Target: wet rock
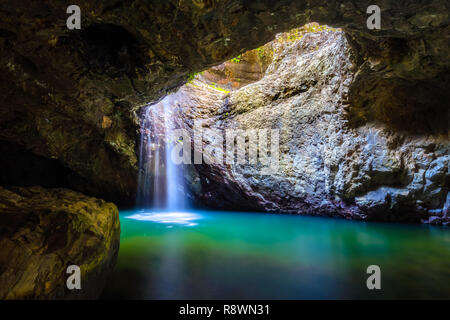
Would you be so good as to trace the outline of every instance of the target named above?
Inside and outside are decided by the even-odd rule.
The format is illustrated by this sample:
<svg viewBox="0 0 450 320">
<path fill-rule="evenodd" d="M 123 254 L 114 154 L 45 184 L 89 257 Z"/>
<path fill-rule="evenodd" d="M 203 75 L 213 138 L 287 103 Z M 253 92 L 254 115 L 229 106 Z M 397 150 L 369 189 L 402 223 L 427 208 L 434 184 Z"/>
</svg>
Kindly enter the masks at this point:
<svg viewBox="0 0 450 320">
<path fill-rule="evenodd" d="M 120 229 L 118 211 L 115 205 L 65 189 L 45 189 L 41 187 L 20 188 L 16 187 L 6 188 L 0 187 L 0 264 L 0 299 L 96 299 L 101 293 L 108 274 L 115 264 L 119 246 Z M 81 290 L 67 290 L 66 281 L 69 275 L 65 272 L 70 265 L 78 265 L 81 269 Z"/>
<path fill-rule="evenodd" d="M 450 143 L 447 135 L 435 134 L 414 134 L 394 129 L 387 124 L 376 121 L 369 121 L 356 127 L 349 121 L 348 102 L 349 92 L 355 80 L 354 54 L 343 32 L 324 32 L 306 34 L 302 39 L 282 44 L 262 79 L 222 97 L 222 102 L 196 104 L 185 89 L 184 99 L 191 102 L 186 105 L 189 114 L 203 115 L 207 127 L 220 130 L 255 129 L 280 129 L 280 165 L 272 175 L 261 174 L 260 167 L 253 165 L 205 165 L 197 167 L 201 178 L 208 178 L 210 183 L 203 183 L 207 192 L 197 195 L 202 202 L 212 206 L 295 213 L 329 215 L 355 219 L 418 222 L 437 214 L 432 210 L 443 209 L 449 186 L 449 153 Z M 217 99 L 209 91 L 195 93 L 202 96 L 202 102 Z M 444 223 L 445 219 L 433 219 L 433 223 Z"/>
<path fill-rule="evenodd" d="M 450 191 L 447 195 L 446 201 L 443 208 L 443 216 L 448 218 L 450 215 Z"/>
</svg>

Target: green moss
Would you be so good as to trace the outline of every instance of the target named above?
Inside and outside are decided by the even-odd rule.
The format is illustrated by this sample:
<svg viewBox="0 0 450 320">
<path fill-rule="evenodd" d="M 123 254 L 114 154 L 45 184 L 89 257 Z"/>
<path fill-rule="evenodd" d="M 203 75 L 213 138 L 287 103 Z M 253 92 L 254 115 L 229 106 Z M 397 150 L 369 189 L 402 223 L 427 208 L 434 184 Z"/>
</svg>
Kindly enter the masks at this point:
<svg viewBox="0 0 450 320">
<path fill-rule="evenodd" d="M 203 72 L 196 72 L 188 73 L 187 79 L 187 83 L 191 83 L 197 76 L 202 74 L 205 72 L 201 71 Z"/>
<path fill-rule="evenodd" d="M 230 60 L 231 62 L 235 63 L 239 63 L 241 62 L 243 57 L 241 56 L 243 55 L 240 55 Z"/>
<path fill-rule="evenodd" d="M 227 90 L 220 87 L 215 83 L 210 84 L 212 85 L 207 85 L 210 87 L 216 90 L 226 93 L 230 93 L 231 92 Z"/>
<path fill-rule="evenodd" d="M 222 88 L 215 83 L 209 84 L 205 83 L 203 84 L 207 86 L 212 89 L 220 91 L 227 94 L 231 92 L 227 90 L 223 88 Z M 190 83 L 188 84 L 196 88 L 201 88 L 201 86 L 199 86 L 193 83 Z"/>
<path fill-rule="evenodd" d="M 279 43 L 290 42 L 294 42 L 302 39 L 303 37 L 306 33 L 312 33 L 321 32 L 325 31 L 336 32 L 340 31 L 340 29 L 333 28 L 326 25 L 320 25 L 316 23 L 309 23 L 300 28 L 296 28 L 289 31 L 283 34 L 277 38 L 277 39 Z"/>
</svg>

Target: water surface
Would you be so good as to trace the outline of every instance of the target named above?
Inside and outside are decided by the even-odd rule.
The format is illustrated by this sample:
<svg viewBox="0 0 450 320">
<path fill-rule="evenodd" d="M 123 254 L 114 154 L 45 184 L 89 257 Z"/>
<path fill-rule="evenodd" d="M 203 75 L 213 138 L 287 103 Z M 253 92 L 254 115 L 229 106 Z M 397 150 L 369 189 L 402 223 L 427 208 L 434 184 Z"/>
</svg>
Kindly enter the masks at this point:
<svg viewBox="0 0 450 320">
<path fill-rule="evenodd" d="M 450 234 L 448 228 L 408 225 L 355 222 L 335 219 L 271 214 L 200 211 L 185 213 L 161 213 L 153 214 L 136 211 L 123 211 L 121 215 L 121 243 L 117 266 L 103 294 L 103 298 L 126 299 L 344 299 L 367 298 L 371 299 L 426 298 L 450 299 Z M 369 265 L 380 265 L 382 276 L 381 291 L 369 291 L 366 286 L 366 270 Z"/>
</svg>

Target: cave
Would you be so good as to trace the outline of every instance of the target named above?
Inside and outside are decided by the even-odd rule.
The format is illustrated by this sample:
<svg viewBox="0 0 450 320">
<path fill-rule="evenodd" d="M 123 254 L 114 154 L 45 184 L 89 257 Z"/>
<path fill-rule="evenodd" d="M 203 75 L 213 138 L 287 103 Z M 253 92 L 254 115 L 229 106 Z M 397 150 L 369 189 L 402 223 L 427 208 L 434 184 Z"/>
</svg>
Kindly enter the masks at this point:
<svg viewBox="0 0 450 320">
<path fill-rule="evenodd" d="M 66 28 L 66 5 L 53 1 L 44 4 L 5 0 L 0 5 L 0 154 L 0 299 L 380 299 L 446 299 L 450 298 L 449 266 L 450 180 L 448 4 L 444 1 L 384 1 L 380 6 L 381 28 L 369 29 L 367 24 L 369 1 L 246 1 L 78 1 L 83 25 L 79 31 Z M 365 288 L 368 267 L 375 264 L 383 269 L 383 291 Z M 82 287 L 68 285 L 69 268 L 80 273 Z M 413 285 L 405 282 L 405 275 L 421 280 Z"/>
</svg>

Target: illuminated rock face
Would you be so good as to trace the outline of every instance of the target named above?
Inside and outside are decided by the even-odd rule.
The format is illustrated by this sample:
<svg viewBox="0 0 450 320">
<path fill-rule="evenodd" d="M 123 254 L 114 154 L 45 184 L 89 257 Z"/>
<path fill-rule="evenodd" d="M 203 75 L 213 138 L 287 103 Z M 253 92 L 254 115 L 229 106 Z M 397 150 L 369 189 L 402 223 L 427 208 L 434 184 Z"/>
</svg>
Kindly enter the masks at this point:
<svg viewBox="0 0 450 320">
<path fill-rule="evenodd" d="M 431 1 L 399 0 L 384 1 L 381 7 L 382 31 L 369 31 L 366 27 L 366 9 L 373 1 L 309 1 L 299 0 L 267 1 L 103 1 L 80 0 L 76 3 L 81 7 L 82 31 L 66 30 L 67 4 L 57 1 L 31 3 L 25 0 L 3 0 L 0 6 L 0 96 L 0 139 L 19 145 L 35 154 L 56 160 L 86 180 L 72 184 L 71 188 L 120 203 L 132 203 L 136 194 L 138 123 L 135 111 L 142 105 L 158 99 L 184 83 L 191 73 L 203 70 L 237 56 L 245 50 L 256 48 L 271 40 L 275 34 L 312 21 L 344 28 L 354 52 L 355 72 L 359 71 L 349 90 L 351 122 L 355 127 L 373 120 L 414 132 L 444 131 L 449 122 L 441 115 L 448 105 L 448 86 L 449 48 L 445 35 L 449 32 L 447 2 L 442 0 Z"/>
<path fill-rule="evenodd" d="M 449 222 L 445 209 L 449 189 L 449 152 L 450 142 L 447 135 L 436 133 L 411 134 L 407 131 L 400 131 L 385 123 L 373 121 L 355 126 L 349 119 L 348 95 L 354 79 L 354 63 L 351 59 L 353 53 L 343 33 L 327 31 L 306 34 L 301 40 L 280 44 L 272 63 L 261 80 L 227 94 L 208 89 L 201 92 L 192 85 L 185 86 L 179 93 L 187 111 L 185 118 L 205 119 L 205 127 L 222 130 L 231 129 L 280 129 L 280 166 L 272 175 L 261 175 L 256 165 L 205 165 L 197 166 L 202 187 L 197 194 L 199 201 L 214 207 L 321 215 L 340 216 L 353 219 L 393 221 L 427 222 L 437 224 Z M 187 127 L 192 127 L 192 121 L 186 121 Z"/>
<path fill-rule="evenodd" d="M 97 299 L 102 292 L 107 276 L 114 266 L 118 254 L 120 231 L 118 211 L 115 205 L 65 189 L 45 189 L 40 187 L 24 188 L 0 188 L 0 223 L 1 227 L 0 242 L 0 299 Z M 72 265 L 80 266 L 80 290 L 68 290 L 66 284 L 68 277 L 67 268 Z"/>
</svg>

